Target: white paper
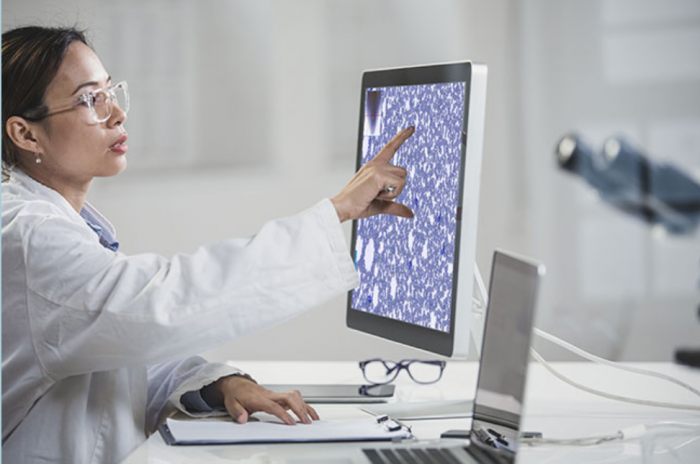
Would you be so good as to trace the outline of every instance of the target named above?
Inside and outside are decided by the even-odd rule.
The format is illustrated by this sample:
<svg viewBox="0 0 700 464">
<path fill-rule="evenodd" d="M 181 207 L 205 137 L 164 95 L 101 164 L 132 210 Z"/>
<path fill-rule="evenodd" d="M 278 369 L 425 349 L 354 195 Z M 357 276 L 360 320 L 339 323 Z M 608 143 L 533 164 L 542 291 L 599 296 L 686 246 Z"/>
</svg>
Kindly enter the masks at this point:
<svg viewBox="0 0 700 464">
<path fill-rule="evenodd" d="M 228 419 L 209 419 L 183 420 L 167 419 L 167 425 L 176 442 L 183 444 L 228 443 L 304 442 L 327 441 L 347 441 L 390 440 L 396 438 L 411 438 L 411 433 L 404 429 L 390 433 L 386 427 L 377 423 L 376 419 L 326 420 L 314 421 L 310 424 L 287 425 L 277 420 L 250 421 L 244 424 L 239 424 Z"/>
</svg>

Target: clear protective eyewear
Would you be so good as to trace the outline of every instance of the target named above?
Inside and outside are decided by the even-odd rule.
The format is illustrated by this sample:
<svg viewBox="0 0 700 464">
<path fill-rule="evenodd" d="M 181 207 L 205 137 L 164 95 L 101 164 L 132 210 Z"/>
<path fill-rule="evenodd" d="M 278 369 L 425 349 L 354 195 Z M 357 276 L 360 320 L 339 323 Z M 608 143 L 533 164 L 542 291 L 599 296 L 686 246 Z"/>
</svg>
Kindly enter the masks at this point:
<svg viewBox="0 0 700 464">
<path fill-rule="evenodd" d="M 106 121 L 111 117 L 115 101 L 121 110 L 127 115 L 130 103 L 129 101 L 128 86 L 125 80 L 116 84 L 89 92 L 78 97 L 79 102 L 87 104 L 90 109 L 95 121 L 99 123 Z"/>
<path fill-rule="evenodd" d="M 378 385 L 390 383 L 396 378 L 401 370 L 406 370 L 413 381 L 420 384 L 430 384 L 438 382 L 441 378 L 446 365 L 446 361 L 434 360 L 425 360 L 409 359 L 396 362 L 376 358 L 360 362 L 359 366 L 366 381 L 372 384 Z"/>
<path fill-rule="evenodd" d="M 94 121 L 100 123 L 107 121 L 112 115 L 115 102 L 124 113 L 128 113 L 130 104 L 129 99 L 128 86 L 126 80 L 119 83 L 91 91 L 77 97 L 72 97 L 70 103 L 65 107 L 51 111 L 45 115 L 38 118 L 34 118 L 29 116 L 23 116 L 27 119 L 34 121 L 38 121 L 53 115 L 75 109 L 83 105 L 88 107 Z"/>
</svg>

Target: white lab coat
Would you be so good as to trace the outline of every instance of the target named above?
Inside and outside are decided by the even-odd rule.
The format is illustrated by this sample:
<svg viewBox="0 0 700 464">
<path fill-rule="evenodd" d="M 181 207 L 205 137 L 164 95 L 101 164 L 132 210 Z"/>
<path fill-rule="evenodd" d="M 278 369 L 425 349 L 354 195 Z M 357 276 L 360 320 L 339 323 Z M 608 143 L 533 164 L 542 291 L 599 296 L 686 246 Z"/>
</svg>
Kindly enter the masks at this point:
<svg viewBox="0 0 700 464">
<path fill-rule="evenodd" d="M 61 195 L 16 169 L 2 187 L 2 451 L 3 463 L 96 463 L 121 461 L 153 431 L 158 421 L 177 409 L 187 412 L 180 401 L 184 392 L 195 391 L 221 377 L 239 372 L 225 365 L 205 363 L 201 358 L 181 359 L 236 338 L 277 324 L 360 284 L 335 209 L 327 198 L 302 214 L 266 223 L 255 237 L 225 240 L 205 246 L 190 255 L 180 254 L 169 260 L 156 254 L 127 255 L 104 248 L 95 233 Z"/>
</svg>

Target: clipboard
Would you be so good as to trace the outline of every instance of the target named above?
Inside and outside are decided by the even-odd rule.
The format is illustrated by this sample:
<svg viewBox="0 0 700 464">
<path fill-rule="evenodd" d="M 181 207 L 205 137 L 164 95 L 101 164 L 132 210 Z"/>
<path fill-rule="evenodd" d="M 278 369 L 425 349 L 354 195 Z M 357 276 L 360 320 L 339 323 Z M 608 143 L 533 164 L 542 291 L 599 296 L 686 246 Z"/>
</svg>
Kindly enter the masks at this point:
<svg viewBox="0 0 700 464">
<path fill-rule="evenodd" d="M 387 441 L 414 438 L 410 428 L 386 416 L 376 418 L 314 421 L 310 424 L 287 425 L 277 419 L 252 420 L 244 424 L 239 424 L 228 418 L 189 419 L 183 420 L 169 418 L 158 429 L 167 445 L 180 446 L 227 444 L 292 443 L 369 441 Z"/>
</svg>

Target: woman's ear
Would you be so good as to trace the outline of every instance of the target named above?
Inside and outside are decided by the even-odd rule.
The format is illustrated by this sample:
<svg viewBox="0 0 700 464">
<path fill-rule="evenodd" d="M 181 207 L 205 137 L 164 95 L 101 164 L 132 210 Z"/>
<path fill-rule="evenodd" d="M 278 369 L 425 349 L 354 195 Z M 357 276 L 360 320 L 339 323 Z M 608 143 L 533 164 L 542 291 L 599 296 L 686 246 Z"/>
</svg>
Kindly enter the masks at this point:
<svg viewBox="0 0 700 464">
<path fill-rule="evenodd" d="M 40 151 L 40 149 L 36 135 L 35 130 L 28 121 L 21 117 L 17 116 L 13 116 L 7 119 L 6 130 L 9 137 L 19 148 L 34 153 Z"/>
</svg>

